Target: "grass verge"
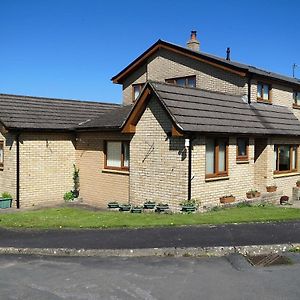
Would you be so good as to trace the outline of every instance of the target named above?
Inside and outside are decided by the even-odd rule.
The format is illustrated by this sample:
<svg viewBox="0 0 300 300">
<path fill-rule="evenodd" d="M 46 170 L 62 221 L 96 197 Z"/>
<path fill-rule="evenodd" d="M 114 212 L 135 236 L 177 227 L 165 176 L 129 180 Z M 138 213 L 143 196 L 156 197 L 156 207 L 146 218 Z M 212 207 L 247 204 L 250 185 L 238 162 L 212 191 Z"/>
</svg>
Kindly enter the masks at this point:
<svg viewBox="0 0 300 300">
<path fill-rule="evenodd" d="M 41 229 L 72 228 L 76 229 L 83 228 L 140 228 L 145 227 L 168 226 L 193 225 L 210 224 L 242 223 L 251 222 L 281 221 L 294 220 L 300 220 L 300 209 L 290 208 L 281 208 L 269 206 L 263 207 L 252 207 L 228 208 L 201 214 L 200 213 L 192 214 L 164 214 L 150 213 L 136 214 L 115 212 L 103 211 L 94 211 L 78 208 L 62 207 L 64 208 L 52 208 L 40 210 L 2 214 L 0 212 L 0 227 L 5 228 L 28 228 Z"/>
</svg>

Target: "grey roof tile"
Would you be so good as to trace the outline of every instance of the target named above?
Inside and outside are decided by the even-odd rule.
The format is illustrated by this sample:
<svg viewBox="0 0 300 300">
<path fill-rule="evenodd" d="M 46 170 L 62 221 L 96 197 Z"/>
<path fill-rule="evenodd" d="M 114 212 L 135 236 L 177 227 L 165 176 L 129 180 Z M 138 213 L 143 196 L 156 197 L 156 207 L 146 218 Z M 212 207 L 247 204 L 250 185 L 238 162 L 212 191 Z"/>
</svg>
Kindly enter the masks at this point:
<svg viewBox="0 0 300 300">
<path fill-rule="evenodd" d="M 258 103 L 253 103 L 249 104 L 241 99 L 243 97 L 200 90 L 195 88 L 181 87 L 164 83 L 150 82 L 150 85 L 175 122 L 183 131 L 192 132 L 215 133 L 254 134 L 283 135 L 300 135 L 300 122 L 288 107 Z"/>
<path fill-rule="evenodd" d="M 39 130 L 43 129 L 64 130 L 70 130 L 75 128 L 80 123 L 92 118 L 96 118 L 113 109 L 121 106 L 117 104 L 84 101 L 48 98 L 0 94 L 0 120 L 4 126 L 10 129 L 30 129 Z"/>
</svg>

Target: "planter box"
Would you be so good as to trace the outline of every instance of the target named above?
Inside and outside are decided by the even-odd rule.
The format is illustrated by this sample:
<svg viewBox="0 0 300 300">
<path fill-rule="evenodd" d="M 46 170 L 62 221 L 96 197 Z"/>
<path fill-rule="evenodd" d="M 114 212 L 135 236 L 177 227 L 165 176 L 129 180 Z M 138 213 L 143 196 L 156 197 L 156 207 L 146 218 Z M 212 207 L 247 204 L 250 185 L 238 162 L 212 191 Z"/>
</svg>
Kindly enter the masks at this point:
<svg viewBox="0 0 300 300">
<path fill-rule="evenodd" d="M 144 209 L 154 209 L 155 207 L 155 203 L 144 203 Z"/>
<path fill-rule="evenodd" d="M 115 203 L 111 202 L 113 203 L 108 203 L 108 208 L 113 209 L 119 208 L 119 204 L 117 203 Z"/>
<path fill-rule="evenodd" d="M 120 205 L 119 207 L 119 211 L 124 212 L 129 212 L 131 209 L 131 205 Z"/>
<path fill-rule="evenodd" d="M 231 203 L 235 201 L 235 197 L 234 196 L 230 196 L 228 197 L 221 197 L 220 199 L 220 203 L 224 203 L 223 204 L 227 203 Z"/>
<path fill-rule="evenodd" d="M 142 208 L 138 207 L 140 208 L 133 208 L 131 209 L 131 213 L 142 213 Z"/>
<path fill-rule="evenodd" d="M 261 196 L 261 193 L 259 192 L 251 193 L 253 192 L 250 192 L 246 193 L 247 198 L 249 199 L 256 198 Z"/>
<path fill-rule="evenodd" d="M 267 186 L 266 188 L 267 192 L 275 192 L 277 190 L 277 186 Z"/>
<path fill-rule="evenodd" d="M 158 205 L 157 204 L 156 209 L 155 211 L 161 213 L 159 212 L 164 212 L 164 211 L 169 209 L 169 206 L 167 205 Z"/>
<path fill-rule="evenodd" d="M 7 208 L 11 208 L 12 202 L 12 198 L 0 198 L 0 208 L 4 209 Z"/>
<path fill-rule="evenodd" d="M 196 206 L 191 206 L 186 205 L 182 206 L 182 207 L 181 211 L 184 212 L 189 212 L 187 213 L 191 212 L 195 212 L 197 210 Z"/>
</svg>

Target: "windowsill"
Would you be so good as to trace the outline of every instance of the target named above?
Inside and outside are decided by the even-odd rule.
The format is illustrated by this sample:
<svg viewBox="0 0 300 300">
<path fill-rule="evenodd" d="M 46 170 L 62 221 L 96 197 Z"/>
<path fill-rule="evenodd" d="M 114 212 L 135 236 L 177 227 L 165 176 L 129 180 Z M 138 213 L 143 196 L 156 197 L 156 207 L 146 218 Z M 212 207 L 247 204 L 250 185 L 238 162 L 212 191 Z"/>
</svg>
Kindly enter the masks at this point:
<svg viewBox="0 0 300 300">
<path fill-rule="evenodd" d="M 300 105 L 299 105 L 295 103 L 293 103 L 293 108 L 295 109 L 299 109 L 300 111 Z"/>
<path fill-rule="evenodd" d="M 296 176 L 298 175 L 299 177 L 300 173 L 298 172 L 290 172 L 290 173 L 274 174 L 273 177 L 276 178 L 287 177 Z"/>
<path fill-rule="evenodd" d="M 258 104 L 259 103 L 262 103 L 271 105 L 272 103 L 272 101 L 270 100 L 257 99 Z"/>
<path fill-rule="evenodd" d="M 116 174 L 125 175 L 129 175 L 129 171 L 123 170 L 107 169 L 102 169 L 102 173 L 107 173 Z"/>
<path fill-rule="evenodd" d="M 249 160 L 248 159 L 246 160 L 236 160 L 236 163 L 239 164 L 249 164 Z"/>
<path fill-rule="evenodd" d="M 205 178 L 205 182 L 219 181 L 222 180 L 229 180 L 229 176 L 225 175 L 227 176 L 221 176 L 211 177 Z"/>
</svg>

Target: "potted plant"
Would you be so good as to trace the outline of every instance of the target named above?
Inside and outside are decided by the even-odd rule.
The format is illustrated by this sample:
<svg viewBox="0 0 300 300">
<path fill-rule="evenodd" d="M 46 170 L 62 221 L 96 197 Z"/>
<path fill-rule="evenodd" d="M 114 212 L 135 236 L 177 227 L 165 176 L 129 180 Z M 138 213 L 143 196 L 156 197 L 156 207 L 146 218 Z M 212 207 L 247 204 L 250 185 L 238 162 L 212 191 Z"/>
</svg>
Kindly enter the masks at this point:
<svg viewBox="0 0 300 300">
<path fill-rule="evenodd" d="M 227 203 L 231 203 L 235 201 L 235 197 L 232 195 L 228 195 L 220 197 L 220 203 L 226 204 Z"/>
<path fill-rule="evenodd" d="M 198 206 L 198 204 L 197 204 L 195 199 L 190 199 L 192 200 L 187 200 L 180 203 L 181 208 L 182 207 L 181 211 L 184 212 L 189 212 L 187 213 L 195 212 L 197 210 Z"/>
<path fill-rule="evenodd" d="M 266 186 L 266 188 L 267 192 L 275 192 L 277 190 L 277 186 L 275 185 L 269 185 L 271 186 Z"/>
<path fill-rule="evenodd" d="M 79 196 L 79 169 L 76 168 L 75 164 L 72 166 L 74 167 L 73 176 L 73 182 L 74 186 L 73 186 L 74 188 L 72 192 L 74 197 L 74 198 L 78 198 Z"/>
<path fill-rule="evenodd" d="M 129 212 L 131 208 L 131 204 L 120 204 L 119 207 L 119 211 L 124 212 Z"/>
<path fill-rule="evenodd" d="M 164 212 L 169 209 L 169 205 L 165 203 L 159 203 L 158 205 L 157 203 L 156 210 L 154 211 L 161 213 L 159 212 Z"/>
<path fill-rule="evenodd" d="M 108 208 L 113 209 L 119 208 L 119 206 L 118 202 L 114 201 L 108 203 Z"/>
<path fill-rule="evenodd" d="M 260 197 L 261 193 L 256 190 L 251 190 L 246 193 L 246 197 L 249 199 L 253 198 Z"/>
<path fill-rule="evenodd" d="M 74 200 L 74 196 L 72 191 L 67 192 L 65 193 L 63 198 L 65 202 L 72 202 Z"/>
<path fill-rule="evenodd" d="M 300 180 L 297 180 L 296 185 L 298 187 L 300 187 Z"/>
<path fill-rule="evenodd" d="M 131 213 L 142 213 L 142 211 L 143 207 L 141 206 L 135 206 L 131 208 Z"/>
<path fill-rule="evenodd" d="M 3 209 L 7 208 L 11 208 L 12 202 L 12 198 L 11 194 L 7 192 L 3 192 L 0 199 L 0 208 L 4 208 Z"/>
<path fill-rule="evenodd" d="M 154 209 L 155 207 L 156 202 L 152 201 L 148 201 L 144 203 L 144 209 Z"/>
</svg>

